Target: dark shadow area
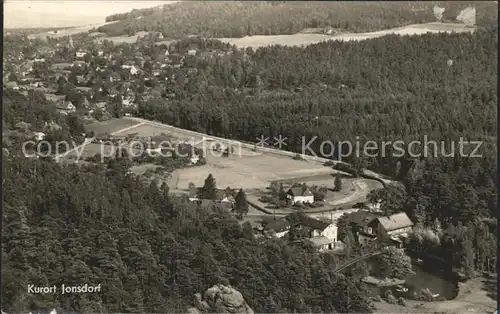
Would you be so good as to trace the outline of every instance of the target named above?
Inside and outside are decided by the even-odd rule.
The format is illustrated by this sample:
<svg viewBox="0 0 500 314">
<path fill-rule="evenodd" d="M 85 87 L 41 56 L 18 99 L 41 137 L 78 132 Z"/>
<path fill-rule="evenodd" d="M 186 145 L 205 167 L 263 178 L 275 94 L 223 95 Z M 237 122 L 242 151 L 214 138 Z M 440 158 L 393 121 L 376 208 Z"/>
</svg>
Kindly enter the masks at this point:
<svg viewBox="0 0 500 314">
<path fill-rule="evenodd" d="M 487 292 L 487 296 L 493 299 L 493 300 L 497 300 L 497 279 L 491 276 L 492 277 L 486 278 L 482 281 L 484 285 L 484 288 Z"/>
<path fill-rule="evenodd" d="M 356 177 L 352 175 L 348 175 L 343 173 L 331 173 L 330 176 L 333 177 L 337 177 L 335 176 L 340 175 L 340 178 L 344 179 L 349 178 L 356 178 Z"/>
</svg>

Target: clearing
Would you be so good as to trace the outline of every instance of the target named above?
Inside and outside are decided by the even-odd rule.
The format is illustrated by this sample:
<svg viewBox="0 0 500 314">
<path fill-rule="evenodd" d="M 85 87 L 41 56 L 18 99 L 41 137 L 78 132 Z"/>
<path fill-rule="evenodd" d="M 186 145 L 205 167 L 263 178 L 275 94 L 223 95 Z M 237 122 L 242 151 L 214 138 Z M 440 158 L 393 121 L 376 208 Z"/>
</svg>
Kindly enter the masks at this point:
<svg viewBox="0 0 500 314">
<path fill-rule="evenodd" d="M 233 188 L 258 189 L 265 189 L 273 181 L 291 181 L 305 182 L 311 185 L 324 185 L 332 187 L 334 178 L 332 174 L 337 172 L 330 167 L 326 167 L 320 162 L 315 162 L 300 160 L 296 160 L 289 156 L 273 153 L 267 153 L 260 150 L 255 152 L 250 149 L 234 144 L 235 154 L 228 157 L 223 157 L 220 152 L 215 152 L 209 148 L 217 142 L 224 146 L 227 141 L 217 140 L 206 140 L 209 136 L 207 135 L 177 128 L 152 121 L 134 118 L 122 118 L 126 120 L 130 120 L 143 123 L 116 134 L 123 135 L 134 133 L 138 136 L 154 136 L 164 133 L 179 141 L 193 141 L 198 144 L 196 146 L 207 152 L 206 157 L 207 161 L 206 165 L 175 170 L 167 182 L 172 190 L 186 190 L 190 182 L 202 187 L 207 176 L 211 173 L 215 177 L 218 187 L 223 188 L 229 186 Z M 374 180 L 343 178 L 344 189 L 326 198 L 329 206 L 349 205 L 359 202 L 365 201 L 366 195 L 373 189 L 382 188 L 381 184 Z"/>
<path fill-rule="evenodd" d="M 315 175 L 327 173 L 331 173 L 332 169 L 318 164 L 314 164 L 303 161 L 293 160 L 292 158 L 267 154 L 257 154 L 254 156 L 249 156 L 250 154 L 239 156 L 234 155 L 227 157 L 217 156 L 208 151 L 207 156 L 207 164 L 202 166 L 176 170 L 172 175 L 172 180 L 168 183 L 172 188 L 179 189 L 187 189 L 190 182 L 198 186 L 202 186 L 205 180 L 210 173 L 215 177 L 218 186 L 221 188 L 229 187 L 250 189 L 267 187 L 271 181 L 295 178 L 307 175 Z"/>
<path fill-rule="evenodd" d="M 297 46 L 315 44 L 320 42 L 333 40 L 346 41 L 357 41 L 381 37 L 387 35 L 393 34 L 400 35 L 421 35 L 429 32 L 433 33 L 448 32 L 446 33 L 457 32 L 472 32 L 476 29 L 466 26 L 465 24 L 432 22 L 433 23 L 415 24 L 396 28 L 373 32 L 361 33 L 348 33 L 333 35 L 306 33 L 301 33 L 289 35 L 264 35 L 248 36 L 241 38 L 216 38 L 223 42 L 235 45 L 239 48 L 251 47 L 255 49 L 261 47 L 273 45 L 292 46 Z"/>
<path fill-rule="evenodd" d="M 85 125 L 86 130 L 90 131 L 94 131 L 96 135 L 111 134 L 117 132 L 122 132 L 123 130 L 133 126 L 139 125 L 141 123 L 135 120 L 127 119 L 111 119 L 109 120 L 96 122 Z"/>
<path fill-rule="evenodd" d="M 204 181 L 211 172 L 214 176 L 218 186 L 224 188 L 228 186 L 235 188 L 243 188 L 247 189 L 267 187 L 271 181 L 333 173 L 332 167 L 326 167 L 319 163 L 313 163 L 301 160 L 295 160 L 291 157 L 257 152 L 241 147 L 235 147 L 235 154 L 228 157 L 222 157 L 221 153 L 210 150 L 211 141 L 202 141 L 204 135 L 178 129 L 156 123 L 152 125 L 145 122 L 145 124 L 133 127 L 126 131 L 116 134 L 121 135 L 135 133 L 139 136 L 154 136 L 164 133 L 178 140 L 183 140 L 199 142 L 196 146 L 205 149 L 206 153 L 207 165 L 193 167 L 174 171 L 168 183 L 172 189 L 187 189 L 190 182 L 198 186 L 203 185 Z"/>
</svg>

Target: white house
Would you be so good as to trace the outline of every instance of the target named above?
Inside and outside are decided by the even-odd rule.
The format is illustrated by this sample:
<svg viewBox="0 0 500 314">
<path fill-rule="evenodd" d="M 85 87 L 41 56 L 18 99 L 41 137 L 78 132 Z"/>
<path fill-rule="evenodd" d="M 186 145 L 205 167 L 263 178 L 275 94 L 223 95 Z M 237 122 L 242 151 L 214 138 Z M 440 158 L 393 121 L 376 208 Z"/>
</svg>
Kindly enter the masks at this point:
<svg viewBox="0 0 500 314">
<path fill-rule="evenodd" d="M 130 73 L 130 74 L 135 75 L 138 73 L 138 69 L 133 65 L 122 65 L 121 67 L 124 69 L 129 69 Z"/>
<path fill-rule="evenodd" d="M 130 69 L 130 73 L 131 75 L 135 75 L 139 72 L 137 68 L 134 66 L 133 65 Z"/>
<path fill-rule="evenodd" d="M 190 159 L 191 164 L 195 164 L 198 163 L 199 159 L 199 155 L 197 154 L 193 154 L 191 158 Z"/>
<path fill-rule="evenodd" d="M 35 63 L 44 63 L 46 61 L 45 58 L 36 58 L 32 61 Z"/>
<path fill-rule="evenodd" d="M 331 221 L 325 221 L 316 219 L 306 215 L 302 215 L 299 222 L 300 226 L 307 229 L 310 242 L 321 251 L 334 249 L 335 248 L 338 236 L 338 227 Z"/>
<path fill-rule="evenodd" d="M 305 203 L 313 203 L 314 201 L 314 196 L 310 189 L 308 187 L 304 186 L 294 186 L 296 187 L 292 187 L 286 192 L 286 196 L 289 201 L 291 201 L 292 205 L 293 205 L 298 202 Z"/>
<path fill-rule="evenodd" d="M 77 58 L 82 58 L 88 53 L 84 52 L 86 51 L 80 50 L 76 52 L 75 55 Z"/>
<path fill-rule="evenodd" d="M 196 55 L 196 51 L 197 52 L 195 49 L 192 49 L 188 50 L 188 55 L 192 56 Z"/>
<path fill-rule="evenodd" d="M 35 139 L 38 141 L 42 141 L 45 137 L 45 133 L 41 132 L 33 132 L 34 134 Z"/>
<path fill-rule="evenodd" d="M 380 211 L 381 209 L 381 200 L 379 200 L 375 203 L 370 203 L 368 204 L 368 208 L 372 211 Z"/>
</svg>

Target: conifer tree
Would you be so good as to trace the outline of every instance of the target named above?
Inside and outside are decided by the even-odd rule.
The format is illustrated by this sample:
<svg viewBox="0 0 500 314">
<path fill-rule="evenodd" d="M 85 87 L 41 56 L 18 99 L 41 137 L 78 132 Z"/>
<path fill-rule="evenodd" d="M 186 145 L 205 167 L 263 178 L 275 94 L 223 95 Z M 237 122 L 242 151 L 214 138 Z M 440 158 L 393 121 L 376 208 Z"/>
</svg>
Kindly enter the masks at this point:
<svg viewBox="0 0 500 314">
<path fill-rule="evenodd" d="M 203 199 L 208 199 L 215 200 L 217 196 L 217 191 L 216 182 L 212 174 L 208 174 L 210 175 L 206 178 L 204 185 L 202 189 L 201 195 Z"/>
</svg>

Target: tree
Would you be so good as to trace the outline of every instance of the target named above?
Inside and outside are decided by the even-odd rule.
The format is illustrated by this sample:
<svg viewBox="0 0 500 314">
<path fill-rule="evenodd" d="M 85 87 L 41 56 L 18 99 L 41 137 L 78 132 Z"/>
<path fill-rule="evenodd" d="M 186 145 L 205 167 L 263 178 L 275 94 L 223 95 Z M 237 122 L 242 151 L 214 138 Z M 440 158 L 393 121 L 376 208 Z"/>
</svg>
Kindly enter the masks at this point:
<svg viewBox="0 0 500 314">
<path fill-rule="evenodd" d="M 335 177 L 334 184 L 334 191 L 340 191 L 342 188 L 342 181 L 340 173 L 337 173 Z"/>
<path fill-rule="evenodd" d="M 235 198 L 235 205 L 234 210 L 240 218 L 241 217 L 247 214 L 249 209 L 249 206 L 247 200 L 246 193 L 242 190 L 244 189 L 240 189 Z"/>
<path fill-rule="evenodd" d="M 203 199 L 207 199 L 216 200 L 217 196 L 217 191 L 216 182 L 212 174 L 208 174 L 210 175 L 206 178 L 204 185 L 201 190 L 201 198 Z"/>
<path fill-rule="evenodd" d="M 198 194 L 196 185 L 193 182 L 189 182 L 188 189 L 189 193 L 189 197 L 192 198 L 197 197 L 197 193 Z"/>
<path fill-rule="evenodd" d="M 383 277 L 403 279 L 407 278 L 415 273 L 412 270 L 411 258 L 405 254 L 404 250 L 391 246 L 383 248 L 384 254 L 377 256 L 378 268 L 378 272 L 379 276 Z"/>
<path fill-rule="evenodd" d="M 336 224 L 337 222 L 338 233 L 337 231 L 338 235 L 337 236 L 339 241 L 344 241 L 344 237 L 345 237 L 348 231 L 350 231 L 350 223 L 348 214 L 344 214 L 338 218 Z"/>
</svg>

